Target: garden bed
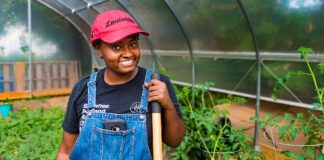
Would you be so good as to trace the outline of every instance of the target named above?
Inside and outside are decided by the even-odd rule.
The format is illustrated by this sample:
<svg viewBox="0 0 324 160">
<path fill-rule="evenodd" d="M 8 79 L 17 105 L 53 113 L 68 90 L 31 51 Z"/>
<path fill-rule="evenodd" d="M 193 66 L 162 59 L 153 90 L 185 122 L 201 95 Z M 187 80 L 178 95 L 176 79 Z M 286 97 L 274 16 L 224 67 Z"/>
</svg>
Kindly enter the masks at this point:
<svg viewBox="0 0 324 160">
<path fill-rule="evenodd" d="M 229 117 L 231 121 L 233 126 L 236 128 L 244 127 L 246 129 L 243 134 L 250 135 L 254 135 L 254 131 L 255 121 L 249 119 L 255 115 L 255 99 L 248 99 L 248 104 L 241 104 L 233 103 L 229 104 L 217 105 L 217 107 L 221 109 L 225 109 L 227 105 L 229 105 L 228 109 L 229 113 Z M 275 103 L 268 102 L 264 101 L 260 101 L 260 117 L 265 117 L 266 113 L 272 115 L 272 117 L 279 116 L 284 116 L 285 113 L 294 114 L 301 112 L 307 112 L 307 109 Z M 275 159 L 274 149 L 273 148 L 273 144 L 268 140 L 264 136 L 264 131 L 269 127 L 266 127 L 265 130 L 261 130 L 259 127 L 258 136 L 258 142 L 261 147 L 261 151 L 265 154 L 266 159 Z M 302 149 L 302 147 L 294 147 L 290 146 L 276 145 L 277 151 L 289 150 L 294 152 L 298 154 L 302 154 L 306 155 Z M 307 140 L 305 136 L 301 133 L 296 135 L 296 137 L 294 141 L 288 143 L 300 144 L 304 144 Z M 281 142 L 277 139 L 279 134 L 278 130 L 274 129 L 273 132 L 276 141 Z M 320 115 L 321 111 L 314 111 L 313 113 L 318 116 Z M 270 133 L 266 134 L 267 138 L 271 139 L 269 134 Z M 281 159 L 284 157 L 280 158 Z"/>
</svg>

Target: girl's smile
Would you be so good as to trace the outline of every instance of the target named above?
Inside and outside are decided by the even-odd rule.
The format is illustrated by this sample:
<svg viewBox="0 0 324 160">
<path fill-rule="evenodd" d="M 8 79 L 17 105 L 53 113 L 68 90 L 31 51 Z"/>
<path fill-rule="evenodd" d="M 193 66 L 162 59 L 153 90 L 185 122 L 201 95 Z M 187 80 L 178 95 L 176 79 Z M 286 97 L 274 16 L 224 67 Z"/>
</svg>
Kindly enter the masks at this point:
<svg viewBox="0 0 324 160">
<path fill-rule="evenodd" d="M 100 46 L 96 47 L 96 49 L 100 57 L 104 59 L 107 68 L 106 71 L 108 81 L 112 80 L 116 80 L 119 79 L 117 83 L 129 80 L 130 77 L 134 77 L 135 76 L 137 72 L 137 68 L 136 67 L 140 59 L 140 50 L 138 42 L 138 35 L 134 35 L 129 37 L 128 37 L 117 43 L 113 44 L 109 44 L 102 41 Z"/>
</svg>

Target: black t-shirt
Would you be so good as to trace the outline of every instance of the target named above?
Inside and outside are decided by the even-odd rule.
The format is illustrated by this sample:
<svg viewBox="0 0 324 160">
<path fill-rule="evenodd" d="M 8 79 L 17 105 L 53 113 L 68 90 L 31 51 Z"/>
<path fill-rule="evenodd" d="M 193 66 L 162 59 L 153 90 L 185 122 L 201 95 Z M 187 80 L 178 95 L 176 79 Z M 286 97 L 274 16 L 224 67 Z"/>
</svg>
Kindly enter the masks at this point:
<svg viewBox="0 0 324 160">
<path fill-rule="evenodd" d="M 137 75 L 131 80 L 123 84 L 115 85 L 111 85 L 107 84 L 104 80 L 104 75 L 105 69 L 100 70 L 97 75 L 96 84 L 96 103 L 94 107 L 91 111 L 88 108 L 88 90 L 87 83 L 89 82 L 90 76 L 85 77 L 80 80 L 74 87 L 70 96 L 66 112 L 65 118 L 62 125 L 63 129 L 67 132 L 72 133 L 79 133 L 83 126 L 86 116 L 91 112 L 111 113 L 126 114 L 134 113 L 135 114 L 141 113 L 140 107 L 140 103 L 142 94 L 143 86 L 146 73 L 146 69 L 139 67 Z M 165 83 L 168 89 L 169 95 L 174 105 L 176 110 L 179 117 L 182 118 L 182 114 L 178 103 L 176 97 L 174 90 L 168 77 L 160 73 L 160 80 Z M 149 145 L 152 155 L 152 119 L 151 108 L 149 104 L 147 115 L 147 123 L 146 121 L 148 140 Z M 163 121 L 163 110 L 162 112 L 162 123 Z"/>
</svg>

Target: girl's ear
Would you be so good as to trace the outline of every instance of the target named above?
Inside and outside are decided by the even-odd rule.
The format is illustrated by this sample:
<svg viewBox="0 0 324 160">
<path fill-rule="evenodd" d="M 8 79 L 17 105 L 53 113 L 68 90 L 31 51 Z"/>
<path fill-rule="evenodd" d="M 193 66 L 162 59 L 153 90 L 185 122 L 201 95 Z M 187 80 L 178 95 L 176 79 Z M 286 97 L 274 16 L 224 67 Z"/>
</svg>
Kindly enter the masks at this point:
<svg viewBox="0 0 324 160">
<path fill-rule="evenodd" d="M 103 57 L 102 52 L 99 46 L 96 46 L 95 48 L 97 53 L 100 59 L 101 58 L 102 60 Z"/>
</svg>

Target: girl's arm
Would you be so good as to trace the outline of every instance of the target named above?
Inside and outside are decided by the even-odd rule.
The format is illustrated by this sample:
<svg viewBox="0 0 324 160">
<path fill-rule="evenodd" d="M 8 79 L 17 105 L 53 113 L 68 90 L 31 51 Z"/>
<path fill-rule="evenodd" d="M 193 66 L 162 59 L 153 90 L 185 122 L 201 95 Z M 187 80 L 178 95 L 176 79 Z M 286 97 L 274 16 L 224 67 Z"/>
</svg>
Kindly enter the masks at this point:
<svg viewBox="0 0 324 160">
<path fill-rule="evenodd" d="M 155 101 L 159 102 L 164 111 L 164 124 L 162 130 L 162 134 L 163 142 L 172 147 L 176 147 L 179 146 L 185 134 L 186 129 L 184 124 L 183 119 L 180 119 L 175 108 L 173 103 L 169 96 L 168 89 L 165 83 L 159 80 L 153 80 L 149 83 L 145 83 L 144 85 L 148 88 L 148 101 L 150 102 Z"/>
<path fill-rule="evenodd" d="M 69 160 L 69 155 L 71 151 L 78 136 L 78 134 L 72 134 L 67 132 L 63 130 L 63 136 L 62 141 L 57 154 L 56 160 Z"/>
</svg>

